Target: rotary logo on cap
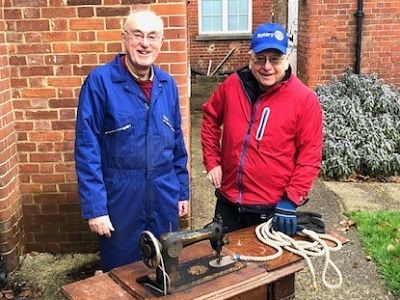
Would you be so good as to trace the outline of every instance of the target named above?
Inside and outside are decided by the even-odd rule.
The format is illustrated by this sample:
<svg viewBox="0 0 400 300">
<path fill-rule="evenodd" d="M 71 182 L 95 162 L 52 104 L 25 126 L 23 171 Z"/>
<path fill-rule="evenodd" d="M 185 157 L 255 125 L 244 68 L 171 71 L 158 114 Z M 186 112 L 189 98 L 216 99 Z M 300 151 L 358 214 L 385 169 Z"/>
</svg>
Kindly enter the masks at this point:
<svg viewBox="0 0 400 300">
<path fill-rule="evenodd" d="M 278 41 L 282 41 L 284 39 L 284 35 L 281 31 L 277 30 L 274 32 L 275 37 Z"/>
</svg>

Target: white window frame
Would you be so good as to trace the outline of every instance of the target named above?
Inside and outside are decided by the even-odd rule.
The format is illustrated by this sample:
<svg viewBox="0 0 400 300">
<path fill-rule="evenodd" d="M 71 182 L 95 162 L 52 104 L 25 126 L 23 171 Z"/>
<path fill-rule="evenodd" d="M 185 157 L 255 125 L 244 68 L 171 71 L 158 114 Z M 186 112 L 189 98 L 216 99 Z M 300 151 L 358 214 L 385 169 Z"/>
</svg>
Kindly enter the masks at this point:
<svg viewBox="0 0 400 300">
<path fill-rule="evenodd" d="M 252 0 L 248 0 L 248 19 L 247 30 L 243 30 L 229 31 L 228 28 L 228 0 L 222 0 L 222 31 L 203 31 L 202 27 L 202 0 L 198 0 L 198 19 L 199 35 L 210 35 L 233 34 L 231 35 L 238 34 L 243 34 L 250 33 L 251 35 L 252 29 Z"/>
</svg>

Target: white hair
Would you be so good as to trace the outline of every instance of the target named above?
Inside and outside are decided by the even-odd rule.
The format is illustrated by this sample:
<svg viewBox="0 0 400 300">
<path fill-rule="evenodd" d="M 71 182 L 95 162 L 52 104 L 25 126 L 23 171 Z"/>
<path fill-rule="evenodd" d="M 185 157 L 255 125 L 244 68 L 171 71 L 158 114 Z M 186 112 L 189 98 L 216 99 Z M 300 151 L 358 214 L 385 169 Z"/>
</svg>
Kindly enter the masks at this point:
<svg viewBox="0 0 400 300">
<path fill-rule="evenodd" d="M 162 36 L 164 32 L 164 24 L 162 18 L 159 16 L 154 12 L 148 9 L 137 9 L 132 11 L 131 11 L 128 16 L 124 25 L 124 29 L 127 30 L 129 25 L 129 24 L 133 24 L 137 20 L 141 22 L 145 22 L 150 26 L 157 32 Z"/>
</svg>

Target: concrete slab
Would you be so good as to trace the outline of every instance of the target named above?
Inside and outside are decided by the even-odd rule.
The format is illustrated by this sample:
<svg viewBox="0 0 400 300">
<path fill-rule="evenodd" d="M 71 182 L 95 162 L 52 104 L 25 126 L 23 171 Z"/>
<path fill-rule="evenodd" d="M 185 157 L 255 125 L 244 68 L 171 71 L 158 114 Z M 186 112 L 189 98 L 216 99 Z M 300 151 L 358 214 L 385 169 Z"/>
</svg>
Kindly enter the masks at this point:
<svg viewBox="0 0 400 300">
<path fill-rule="evenodd" d="M 337 195 L 346 211 L 369 210 L 374 211 L 379 210 L 396 209 L 394 210 L 400 209 L 400 184 L 396 183 L 376 183 L 344 182 L 324 181 L 326 186 Z"/>
</svg>

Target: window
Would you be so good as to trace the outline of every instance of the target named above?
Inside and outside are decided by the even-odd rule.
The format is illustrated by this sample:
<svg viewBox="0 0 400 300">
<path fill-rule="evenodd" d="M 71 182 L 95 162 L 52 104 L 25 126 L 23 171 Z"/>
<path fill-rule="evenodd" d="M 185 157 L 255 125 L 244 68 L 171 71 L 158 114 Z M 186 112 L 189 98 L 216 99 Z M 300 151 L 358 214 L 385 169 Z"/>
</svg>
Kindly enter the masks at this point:
<svg viewBox="0 0 400 300">
<path fill-rule="evenodd" d="M 211 34 L 230 34 L 251 33 L 251 0 L 199 0 L 199 33 L 208 35 Z"/>
</svg>

